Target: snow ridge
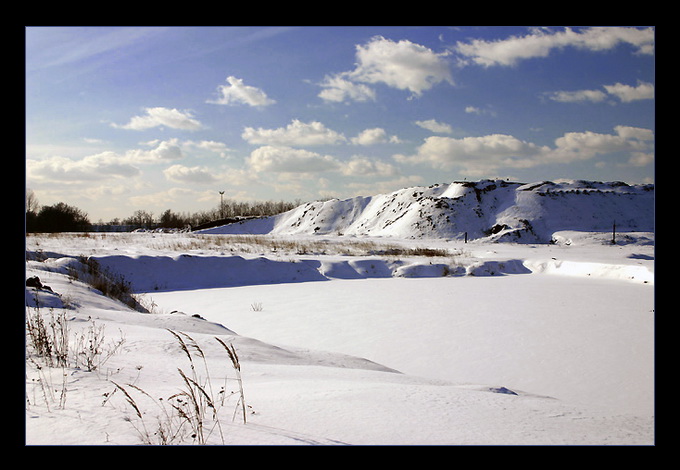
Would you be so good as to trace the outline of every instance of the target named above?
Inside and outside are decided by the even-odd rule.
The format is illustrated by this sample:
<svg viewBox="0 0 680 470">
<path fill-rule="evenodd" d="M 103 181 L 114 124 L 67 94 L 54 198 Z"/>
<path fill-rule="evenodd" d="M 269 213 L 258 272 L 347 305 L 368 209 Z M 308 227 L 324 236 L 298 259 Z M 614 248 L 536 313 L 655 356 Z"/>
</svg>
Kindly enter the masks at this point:
<svg viewBox="0 0 680 470">
<path fill-rule="evenodd" d="M 199 233 L 226 234 L 331 235 L 390 237 L 406 239 L 441 238 L 460 240 L 465 238 L 504 242 L 527 243 L 549 243 L 554 232 L 567 230 L 588 231 L 611 231 L 614 225 L 621 231 L 654 231 L 654 185 L 631 185 L 621 182 L 601 182 L 578 180 L 545 181 L 527 184 L 502 180 L 483 180 L 475 182 L 456 182 L 425 187 L 413 187 L 374 196 L 311 202 L 279 215 L 249 220 L 204 230 Z"/>
</svg>

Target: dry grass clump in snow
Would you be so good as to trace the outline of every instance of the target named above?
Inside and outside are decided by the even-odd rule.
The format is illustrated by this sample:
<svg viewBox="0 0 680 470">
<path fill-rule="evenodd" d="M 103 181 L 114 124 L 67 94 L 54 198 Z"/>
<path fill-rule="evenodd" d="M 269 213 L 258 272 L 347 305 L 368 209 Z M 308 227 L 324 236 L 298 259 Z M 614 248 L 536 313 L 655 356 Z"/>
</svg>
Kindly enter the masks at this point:
<svg viewBox="0 0 680 470">
<path fill-rule="evenodd" d="M 140 233 L 71 233 L 49 234 L 27 234 L 27 241 L 34 249 L 32 256 L 39 257 L 41 250 L 49 251 L 56 248 L 60 241 L 65 244 L 77 237 L 80 253 L 92 253 L 99 254 L 105 251 L 119 249 L 134 250 L 136 246 L 161 252 L 211 252 L 235 254 L 321 255 L 369 256 L 410 257 L 448 257 L 464 255 L 462 251 L 436 248 L 403 246 L 397 243 L 377 240 L 340 238 L 292 238 L 267 235 L 243 235 L 180 233 L 161 233 L 144 232 Z"/>
<path fill-rule="evenodd" d="M 421 257 L 447 257 L 459 255 L 463 252 L 438 248 L 416 247 L 406 247 L 393 243 L 387 243 L 371 240 L 333 239 L 292 239 L 280 237 L 261 235 L 204 235 L 199 234 L 176 241 L 173 246 L 176 251 L 195 249 L 216 250 L 225 250 L 233 252 L 250 253 L 263 253 L 309 255 L 379 256 Z"/>
<path fill-rule="evenodd" d="M 243 422 L 246 423 L 248 406 L 245 401 L 240 362 L 235 347 L 220 338 L 214 337 L 226 352 L 231 366 L 235 372 L 238 392 L 228 391 L 226 374 L 223 384 L 217 393 L 213 388 L 204 351 L 195 340 L 185 333 L 168 330 L 178 342 L 181 349 L 189 360 L 190 368 L 188 372 L 178 366 L 180 390 L 165 399 L 156 399 L 133 383 L 123 385 L 111 381 L 115 388 L 109 393 L 104 394 L 103 406 L 109 402 L 117 392 L 123 396 L 126 404 L 132 408 L 134 417 L 126 417 L 144 444 L 175 444 L 187 442 L 202 444 L 216 441 L 213 436 L 217 434 L 220 442 L 224 444 L 224 437 L 220 422 L 219 412 L 227 405 L 230 397 L 237 396 L 231 420 L 235 420 L 237 412 L 241 412 Z M 65 410 L 70 375 L 74 370 L 97 371 L 119 350 L 125 341 L 124 337 L 116 341 L 106 341 L 103 328 L 90 319 L 88 326 L 72 334 L 66 314 L 66 309 L 49 309 L 49 314 L 39 306 L 26 308 L 26 408 L 45 407 L 49 413 L 54 409 Z M 161 412 L 156 414 L 143 408 L 148 400 Z M 199 373 L 199 358 L 202 362 L 203 377 Z M 155 422 L 150 425 L 148 416 L 154 416 Z"/>
<path fill-rule="evenodd" d="M 80 280 L 88 284 L 92 287 L 100 291 L 103 295 L 120 301 L 129 307 L 137 311 L 144 313 L 149 313 L 147 308 L 142 305 L 135 295 L 133 295 L 130 283 L 125 280 L 123 276 L 103 268 L 95 259 L 83 256 L 79 256 L 77 261 L 81 262 L 76 267 L 72 265 L 68 268 L 69 278 L 76 280 Z"/>
<path fill-rule="evenodd" d="M 87 327 L 78 332 L 71 334 L 65 308 L 56 311 L 50 307 L 48 314 L 39 304 L 36 296 L 35 307 L 27 307 L 25 319 L 26 347 L 25 355 L 27 371 L 26 406 L 44 406 L 49 410 L 54 404 L 59 409 L 64 409 L 68 390 L 68 377 L 67 368 L 80 369 L 90 372 L 100 369 L 121 347 L 126 340 L 123 336 L 118 340 L 105 342 L 104 327 L 96 325 L 94 321 L 90 319 Z"/>
<path fill-rule="evenodd" d="M 106 401 L 110 400 L 116 392 L 120 392 L 134 413 L 135 418 L 128 419 L 143 443 L 161 445 L 180 444 L 188 441 L 203 445 L 217 440 L 224 445 L 225 440 L 220 418 L 220 412 L 226 404 L 227 400 L 233 393 L 227 393 L 227 379 L 225 375 L 224 383 L 218 392 L 214 392 L 205 354 L 201 347 L 192 337 L 185 333 L 167 330 L 176 340 L 180 348 L 189 361 L 190 369 L 188 373 L 181 368 L 177 368 L 181 381 L 181 389 L 167 398 L 154 399 L 150 394 L 134 384 L 121 385 L 114 382 L 115 388 L 107 397 Z M 247 408 L 240 371 L 240 362 L 234 346 L 215 336 L 216 341 L 226 350 L 232 367 L 236 373 L 236 379 L 239 389 L 238 398 L 231 421 L 233 421 L 238 410 L 242 410 L 242 418 L 245 425 Z M 145 410 L 141 398 L 153 405 L 158 411 L 154 418 L 155 422 L 148 422 L 152 413 Z M 196 358 L 201 360 L 204 377 L 200 376 Z"/>
</svg>

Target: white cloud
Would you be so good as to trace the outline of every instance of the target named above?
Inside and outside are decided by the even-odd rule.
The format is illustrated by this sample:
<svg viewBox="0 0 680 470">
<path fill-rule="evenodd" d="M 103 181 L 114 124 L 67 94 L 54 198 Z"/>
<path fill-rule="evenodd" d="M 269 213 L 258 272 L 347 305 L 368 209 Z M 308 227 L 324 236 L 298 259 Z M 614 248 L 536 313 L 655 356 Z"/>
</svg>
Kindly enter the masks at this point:
<svg viewBox="0 0 680 470">
<path fill-rule="evenodd" d="M 629 155 L 628 164 L 640 166 L 649 163 L 653 160 L 654 132 L 648 129 L 625 126 L 616 126 L 613 134 L 604 134 L 588 131 L 567 133 L 556 139 L 554 147 L 540 146 L 530 142 L 523 141 L 509 135 L 495 134 L 478 137 L 467 137 L 460 139 L 436 136 L 428 137 L 418 149 L 415 155 L 394 155 L 395 160 L 402 163 L 426 164 L 436 169 L 450 170 L 458 167 L 464 175 L 483 176 L 503 168 L 529 168 L 544 164 L 556 163 L 561 164 L 592 159 L 602 155 L 625 153 Z"/>
<path fill-rule="evenodd" d="M 353 156 L 350 161 L 343 165 L 341 172 L 347 176 L 367 176 L 390 177 L 398 175 L 399 173 L 396 167 L 391 164 L 377 160 L 373 160 L 365 157 Z"/>
<path fill-rule="evenodd" d="M 306 150 L 287 147 L 275 146 L 267 145 L 254 150 L 246 160 L 248 167 L 254 171 L 263 172 L 290 173 L 312 173 L 337 170 L 340 166 L 339 162 L 333 157 Z"/>
<path fill-rule="evenodd" d="M 393 177 L 399 175 L 397 167 L 393 164 L 361 156 L 354 156 L 348 161 L 341 161 L 330 155 L 325 155 L 307 150 L 276 146 L 263 146 L 254 150 L 246 160 L 247 169 L 256 172 L 279 173 L 279 182 L 293 179 L 298 182 L 300 177 L 307 177 L 313 174 L 317 177 L 321 173 L 335 173 L 352 177 Z"/>
<path fill-rule="evenodd" d="M 583 132 L 570 132 L 555 140 L 555 149 L 548 155 L 550 159 L 562 163 L 568 163 L 572 161 L 590 159 L 598 155 L 620 152 L 638 153 L 651 151 L 654 143 L 654 133 L 650 129 L 646 129 L 627 126 L 616 126 L 613 134 L 602 134 L 589 131 Z"/>
<path fill-rule="evenodd" d="M 401 90 L 408 90 L 415 96 L 419 96 L 437 84 L 443 82 L 453 83 L 447 58 L 448 53 L 437 53 L 426 47 L 407 40 L 393 41 L 377 35 L 366 44 L 356 46 L 356 54 L 357 64 L 354 70 L 326 77 L 320 85 L 325 88 L 319 95 L 323 100 L 339 102 L 346 100 L 363 101 L 375 99 L 375 93 L 364 84 L 382 84 Z"/>
<path fill-rule="evenodd" d="M 374 90 L 364 84 L 358 84 L 344 78 L 345 73 L 334 76 L 327 76 L 320 85 L 323 89 L 318 96 L 324 100 L 334 102 L 354 101 L 359 102 L 370 101 L 374 101 L 376 97 Z"/>
<path fill-rule="evenodd" d="M 629 27 L 592 27 L 578 32 L 566 27 L 563 31 L 552 32 L 541 29 L 535 29 L 529 34 L 522 36 L 514 36 L 507 39 L 494 41 L 478 40 L 473 40 L 467 43 L 459 42 L 455 45 L 455 51 L 469 58 L 473 63 L 487 67 L 497 65 L 508 66 L 515 65 L 521 60 L 539 57 L 547 57 L 553 50 L 571 47 L 593 51 L 600 51 L 610 49 L 622 44 L 628 44 L 636 48 L 636 52 L 640 54 L 651 54 L 654 50 L 654 28 L 641 29 Z"/>
<path fill-rule="evenodd" d="M 617 135 L 624 139 L 628 140 L 647 141 L 652 141 L 655 139 L 654 132 L 650 129 L 627 126 L 616 126 L 615 131 Z"/>
<path fill-rule="evenodd" d="M 112 152 L 105 152 L 89 156 L 79 160 L 73 160 L 65 157 L 55 156 L 42 160 L 27 160 L 27 180 L 34 181 L 88 182 L 111 178 L 130 178 L 140 174 L 140 170 L 130 163 L 124 158 Z"/>
<path fill-rule="evenodd" d="M 395 155 L 395 159 L 400 162 L 411 163 L 425 163 L 437 169 L 449 170 L 455 167 L 462 167 L 466 174 L 479 175 L 501 166 L 507 167 L 522 168 L 530 165 L 530 159 L 547 150 L 534 144 L 522 141 L 510 135 L 498 134 L 493 134 L 479 137 L 467 137 L 459 139 L 448 137 L 433 136 L 426 138 L 424 144 L 419 147 L 416 155 L 411 156 Z"/>
<path fill-rule="evenodd" d="M 243 104 L 255 107 L 266 106 L 276 103 L 276 101 L 268 97 L 265 92 L 260 89 L 244 84 L 242 79 L 239 79 L 233 76 L 229 76 L 226 80 L 229 85 L 222 85 L 218 86 L 219 97 L 215 100 L 208 100 L 209 103 L 224 105 Z"/>
<path fill-rule="evenodd" d="M 216 178 L 211 169 L 197 166 L 189 167 L 183 165 L 175 164 L 164 170 L 163 173 L 167 179 L 177 182 L 188 183 L 210 183 L 216 181 Z"/>
<path fill-rule="evenodd" d="M 623 102 L 629 102 L 639 100 L 654 99 L 655 88 L 653 84 L 646 82 L 638 82 L 638 86 L 636 87 L 619 83 L 613 85 L 605 86 L 604 87 L 608 93 L 616 96 Z"/>
<path fill-rule="evenodd" d="M 554 101 L 566 103 L 590 101 L 591 102 L 600 102 L 605 101 L 607 94 L 599 90 L 579 90 L 577 91 L 560 91 L 547 93 L 547 96 Z"/>
<path fill-rule="evenodd" d="M 155 107 L 153 108 L 145 108 L 146 115 L 136 116 L 132 117 L 129 123 L 124 125 L 113 124 L 113 127 L 135 130 L 143 130 L 155 127 L 164 126 L 175 129 L 195 131 L 202 128 L 201 123 L 197 120 L 187 111 L 182 112 L 176 109 L 172 109 L 161 107 Z"/>
<path fill-rule="evenodd" d="M 400 141 L 397 136 L 389 136 L 385 130 L 381 128 L 371 128 L 363 131 L 350 140 L 353 144 L 366 146 L 389 142 L 390 143 L 399 143 Z"/>
<path fill-rule="evenodd" d="M 378 36 L 373 38 L 364 46 L 357 46 L 357 53 L 358 67 L 350 74 L 354 80 L 365 83 L 383 83 L 394 88 L 411 91 L 414 95 L 421 95 L 423 91 L 428 90 L 434 85 L 444 81 L 452 83 L 448 62 L 444 58 L 445 54 L 438 54 L 426 47 L 406 40 L 396 42 Z"/>
<path fill-rule="evenodd" d="M 495 117 L 497 116 L 497 113 L 490 106 L 485 109 L 473 106 L 467 106 L 464 111 L 468 114 L 485 115 L 489 115 Z"/>
<path fill-rule="evenodd" d="M 654 160 L 654 153 L 634 152 L 628 161 L 628 165 L 638 167 L 642 167 L 651 164 Z"/>
<path fill-rule="evenodd" d="M 144 150 L 138 149 L 130 150 L 125 153 L 125 158 L 136 163 L 156 163 L 177 160 L 184 158 L 178 139 L 171 139 L 166 141 L 152 141 L 147 144 L 150 145 L 156 145 L 156 148 L 149 150 Z"/>
<path fill-rule="evenodd" d="M 612 95 L 625 103 L 639 100 L 654 99 L 654 94 L 655 88 L 653 84 L 646 82 L 639 82 L 636 87 L 619 83 L 612 85 L 603 85 L 606 93 L 600 90 L 561 91 L 546 93 L 549 99 L 560 102 L 581 102 L 585 101 L 596 102 L 601 102 L 605 101 L 608 95 Z"/>
<path fill-rule="evenodd" d="M 242 138 L 251 144 L 262 145 L 285 146 L 310 146 L 335 144 L 345 142 L 346 138 L 341 134 L 327 128 L 322 123 L 315 121 L 308 123 L 304 123 L 298 120 L 293 120 L 286 128 L 269 129 L 246 127 L 242 134 Z"/>
<path fill-rule="evenodd" d="M 131 149 L 122 154 L 109 151 L 87 156 L 77 160 L 58 156 L 54 156 L 40 160 L 27 160 L 28 177 L 34 180 L 51 180 L 66 182 L 86 182 L 97 181 L 114 178 L 130 178 L 140 175 L 141 171 L 137 165 L 170 162 L 184 158 L 178 139 L 171 139 L 166 141 L 152 141 L 146 144 L 155 147 L 149 150 L 143 149 Z"/>
<path fill-rule="evenodd" d="M 201 141 L 194 144 L 198 147 L 212 152 L 221 154 L 229 150 L 225 144 L 221 142 L 211 141 Z"/>
<path fill-rule="evenodd" d="M 434 133 L 438 133 L 449 134 L 453 132 L 453 130 L 451 126 L 447 124 L 438 122 L 433 119 L 429 119 L 431 120 L 415 121 L 415 124 L 422 128 L 430 131 Z"/>
<path fill-rule="evenodd" d="M 196 148 L 220 155 L 221 157 L 226 158 L 231 150 L 222 142 L 212 141 L 208 141 L 204 140 L 202 141 L 189 141 L 185 142 L 185 145 L 190 148 Z"/>
</svg>

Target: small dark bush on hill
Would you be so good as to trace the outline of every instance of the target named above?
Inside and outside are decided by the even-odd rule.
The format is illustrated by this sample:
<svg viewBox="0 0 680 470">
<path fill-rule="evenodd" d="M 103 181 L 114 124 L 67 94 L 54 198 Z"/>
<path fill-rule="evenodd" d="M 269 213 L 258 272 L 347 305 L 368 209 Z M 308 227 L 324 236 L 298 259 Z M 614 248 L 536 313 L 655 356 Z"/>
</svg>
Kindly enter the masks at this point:
<svg viewBox="0 0 680 470">
<path fill-rule="evenodd" d="M 43 206 L 37 213 L 32 211 L 27 211 L 26 216 L 26 232 L 78 232 L 90 230 L 91 224 L 86 213 L 75 207 L 74 207 L 61 202 L 51 206 Z"/>
</svg>

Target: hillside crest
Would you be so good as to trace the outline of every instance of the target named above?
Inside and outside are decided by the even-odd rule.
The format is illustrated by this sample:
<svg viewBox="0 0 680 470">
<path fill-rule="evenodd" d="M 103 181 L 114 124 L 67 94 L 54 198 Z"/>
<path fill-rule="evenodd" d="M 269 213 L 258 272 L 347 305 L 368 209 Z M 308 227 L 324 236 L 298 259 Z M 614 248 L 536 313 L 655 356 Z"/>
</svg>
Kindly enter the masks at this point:
<svg viewBox="0 0 680 470">
<path fill-rule="evenodd" d="M 310 202 L 279 215 L 247 220 L 210 229 L 199 232 L 218 234 L 329 235 L 411 238 L 483 239 L 521 243 L 549 243 L 554 232 L 565 230 L 588 231 L 611 231 L 615 223 L 617 231 L 654 231 L 654 185 L 632 185 L 621 182 L 604 182 L 577 180 L 543 181 L 529 184 L 502 180 L 482 180 L 475 182 L 467 181 L 408 188 L 373 196 Z"/>
</svg>

